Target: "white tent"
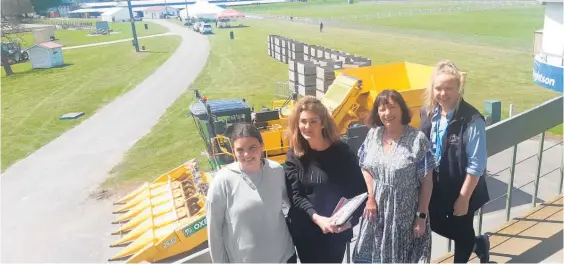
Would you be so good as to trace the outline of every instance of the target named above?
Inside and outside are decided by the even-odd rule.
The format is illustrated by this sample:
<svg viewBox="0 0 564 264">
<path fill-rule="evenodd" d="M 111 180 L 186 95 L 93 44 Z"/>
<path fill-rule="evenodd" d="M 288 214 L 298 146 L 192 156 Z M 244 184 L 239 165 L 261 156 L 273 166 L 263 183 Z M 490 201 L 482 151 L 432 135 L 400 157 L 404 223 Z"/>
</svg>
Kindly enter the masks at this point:
<svg viewBox="0 0 564 264">
<path fill-rule="evenodd" d="M 188 6 L 188 16 L 185 9 L 179 12 L 179 16 L 186 20 L 187 17 L 202 18 L 206 18 L 215 19 L 219 12 L 223 11 L 223 9 L 214 4 L 210 4 L 207 0 L 197 0 L 195 4 Z"/>
<path fill-rule="evenodd" d="M 101 14 L 102 20 L 103 21 L 110 22 L 114 22 L 129 21 L 130 17 L 128 8 L 119 7 L 115 7 L 115 8 L 108 9 L 107 11 Z"/>
</svg>

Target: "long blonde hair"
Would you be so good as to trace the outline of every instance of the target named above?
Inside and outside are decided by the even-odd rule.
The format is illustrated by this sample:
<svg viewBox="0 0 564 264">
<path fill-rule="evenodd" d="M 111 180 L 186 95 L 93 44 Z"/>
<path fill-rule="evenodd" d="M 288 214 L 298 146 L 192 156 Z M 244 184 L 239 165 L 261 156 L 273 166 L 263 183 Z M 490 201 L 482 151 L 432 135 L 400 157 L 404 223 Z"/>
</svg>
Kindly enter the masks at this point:
<svg viewBox="0 0 564 264">
<path fill-rule="evenodd" d="M 304 111 L 310 111 L 316 114 L 319 118 L 323 127 L 322 132 L 322 137 L 332 143 L 334 143 L 340 140 L 341 136 L 338 131 L 336 125 L 327 108 L 316 98 L 312 96 L 305 96 L 297 102 L 288 120 L 288 128 L 286 131 L 286 135 L 289 140 L 289 145 L 297 156 L 300 157 L 304 155 L 307 149 L 308 143 L 299 130 L 300 114 Z"/>
<path fill-rule="evenodd" d="M 435 108 L 437 104 L 435 100 L 433 95 L 433 91 L 435 86 L 435 80 L 439 74 L 448 74 L 456 78 L 458 81 L 459 100 L 458 101 L 455 108 L 458 108 L 461 99 L 464 92 L 465 73 L 460 71 L 455 64 L 448 60 L 442 60 L 437 63 L 433 72 L 430 79 L 430 83 L 426 90 L 424 94 L 424 110 L 427 115 L 431 115 Z"/>
</svg>

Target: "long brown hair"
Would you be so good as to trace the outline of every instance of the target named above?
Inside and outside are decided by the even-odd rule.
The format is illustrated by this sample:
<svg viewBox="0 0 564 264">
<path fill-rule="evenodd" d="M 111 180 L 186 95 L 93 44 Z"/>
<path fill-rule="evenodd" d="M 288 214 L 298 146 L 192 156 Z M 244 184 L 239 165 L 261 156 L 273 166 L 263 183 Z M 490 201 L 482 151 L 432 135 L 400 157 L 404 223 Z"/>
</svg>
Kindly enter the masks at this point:
<svg viewBox="0 0 564 264">
<path fill-rule="evenodd" d="M 322 137 L 332 143 L 340 141 L 341 137 L 337 129 L 336 125 L 327 108 L 316 98 L 312 96 L 305 96 L 297 102 L 289 118 L 288 128 L 286 132 L 286 135 L 289 140 L 289 145 L 297 156 L 300 157 L 304 155 L 308 147 L 308 143 L 299 130 L 300 114 L 304 111 L 310 111 L 316 114 L 320 119 L 322 126 Z"/>
</svg>

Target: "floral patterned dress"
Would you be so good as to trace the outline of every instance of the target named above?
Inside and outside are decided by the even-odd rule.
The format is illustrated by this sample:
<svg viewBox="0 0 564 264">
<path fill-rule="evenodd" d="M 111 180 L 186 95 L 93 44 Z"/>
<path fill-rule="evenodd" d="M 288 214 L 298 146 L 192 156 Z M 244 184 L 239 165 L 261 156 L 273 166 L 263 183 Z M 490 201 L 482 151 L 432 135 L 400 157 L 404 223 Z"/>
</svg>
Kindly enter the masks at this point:
<svg viewBox="0 0 564 264">
<path fill-rule="evenodd" d="M 430 144 L 424 133 L 412 127 L 406 126 L 405 131 L 398 141 L 388 152 L 384 152 L 383 143 L 384 127 L 373 128 L 369 131 L 365 140 L 359 151 L 360 166 L 372 175 L 374 180 L 374 194 L 377 206 L 376 219 L 371 221 L 364 218 L 361 222 L 360 233 L 353 254 L 353 262 L 358 263 L 429 263 L 431 255 L 431 231 L 428 217 L 425 232 L 422 237 L 416 238 L 413 233 L 414 222 L 418 209 L 420 182 L 425 176 L 426 172 L 436 167 L 436 162 L 430 148 Z"/>
</svg>

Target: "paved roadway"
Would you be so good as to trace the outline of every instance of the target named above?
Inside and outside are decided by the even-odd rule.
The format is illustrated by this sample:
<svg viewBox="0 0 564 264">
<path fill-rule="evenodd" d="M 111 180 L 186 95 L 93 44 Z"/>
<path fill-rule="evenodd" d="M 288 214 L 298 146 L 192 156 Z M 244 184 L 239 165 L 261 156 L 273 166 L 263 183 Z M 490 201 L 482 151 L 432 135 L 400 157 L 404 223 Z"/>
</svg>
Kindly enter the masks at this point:
<svg viewBox="0 0 564 264">
<path fill-rule="evenodd" d="M 115 227 L 110 224 L 113 219 L 111 201 L 107 200 L 97 200 L 89 196 L 108 176 L 108 172 L 122 160 L 124 153 L 151 130 L 165 111 L 178 97 L 184 93 L 205 65 L 209 51 L 209 44 L 207 38 L 175 24 L 162 20 L 154 21 L 167 27 L 172 33 L 180 35 L 183 40 L 174 54 L 150 76 L 134 89 L 100 109 L 92 116 L 24 159 L 9 167 L 2 176 L 1 195 L 1 262 L 104 262 L 118 250 L 107 247 L 115 238 L 109 234 Z"/>
</svg>

